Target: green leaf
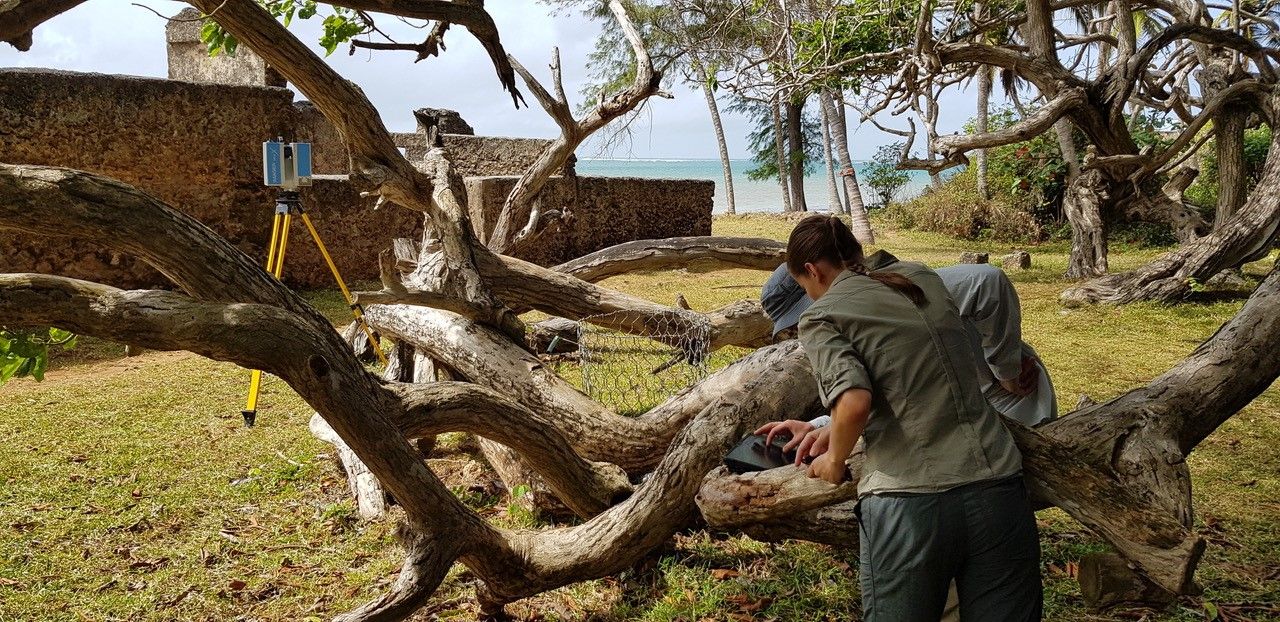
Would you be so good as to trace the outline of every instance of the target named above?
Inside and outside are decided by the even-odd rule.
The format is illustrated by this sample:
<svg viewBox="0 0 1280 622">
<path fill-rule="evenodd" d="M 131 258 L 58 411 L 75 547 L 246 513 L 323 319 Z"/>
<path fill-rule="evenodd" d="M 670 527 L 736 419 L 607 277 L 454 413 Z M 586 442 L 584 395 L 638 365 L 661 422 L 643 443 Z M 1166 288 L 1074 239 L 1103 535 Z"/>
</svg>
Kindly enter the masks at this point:
<svg viewBox="0 0 1280 622">
<path fill-rule="evenodd" d="M 35 365 L 36 358 L 27 358 L 22 360 L 18 366 L 14 376 L 20 378 L 24 377 L 30 374 Z"/>
<path fill-rule="evenodd" d="M 43 381 L 46 369 L 47 369 L 48 358 L 46 355 L 32 360 L 33 362 L 30 369 L 30 375 L 38 381 Z"/>
<path fill-rule="evenodd" d="M 1206 612 L 1207 619 L 1211 621 L 1219 619 L 1220 613 L 1218 607 L 1213 603 L 1209 601 L 1205 601 L 1203 605 Z"/>
<path fill-rule="evenodd" d="M 2 384 L 14 376 L 24 360 L 20 358 L 11 356 L 0 358 L 0 384 Z"/>
</svg>

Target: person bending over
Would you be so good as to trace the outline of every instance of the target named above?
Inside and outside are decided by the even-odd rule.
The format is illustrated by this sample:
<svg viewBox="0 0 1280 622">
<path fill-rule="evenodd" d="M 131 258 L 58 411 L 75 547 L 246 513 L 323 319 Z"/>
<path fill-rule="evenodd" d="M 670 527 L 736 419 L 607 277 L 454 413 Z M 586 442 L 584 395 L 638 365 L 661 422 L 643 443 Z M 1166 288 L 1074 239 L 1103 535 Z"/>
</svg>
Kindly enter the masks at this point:
<svg viewBox="0 0 1280 622">
<path fill-rule="evenodd" d="M 1034 349 L 1021 338 L 1021 306 L 1016 290 L 1003 270 L 988 264 L 961 264 L 936 270 L 964 322 L 977 362 L 976 370 L 984 397 L 997 411 L 1025 425 L 1038 425 L 1057 418 L 1056 396 L 1050 376 Z M 762 289 L 761 305 L 772 322 L 775 339 L 794 338 L 799 317 L 813 302 L 783 264 L 774 271 Z M 800 449 L 801 458 L 819 455 L 826 450 L 826 437 L 815 430 L 830 424 L 830 416 L 824 415 L 810 421 L 790 420 L 767 424 L 755 433 L 767 435 L 769 443 L 779 433 L 792 437 L 783 450 Z M 900 261 L 888 251 L 879 250 L 865 258 L 865 267 L 871 271 L 884 270 Z"/>
<path fill-rule="evenodd" d="M 866 453 L 857 506 L 860 529 L 860 576 L 865 617 L 869 622 L 935 622 L 942 614 L 950 582 L 955 581 L 962 619 L 1015 621 L 1040 619 L 1042 608 L 1038 532 L 1021 473 L 1021 454 L 981 390 L 971 337 L 939 275 L 920 263 L 895 262 L 877 271 L 868 269 L 861 248 L 847 227 L 836 217 L 810 217 L 797 224 L 788 241 L 787 269 L 814 302 L 799 315 L 798 336 L 811 363 L 823 404 L 831 410 L 831 425 L 823 429 L 829 448 L 810 463 L 808 474 L 836 485 L 848 477 L 845 462 L 861 436 Z"/>
</svg>

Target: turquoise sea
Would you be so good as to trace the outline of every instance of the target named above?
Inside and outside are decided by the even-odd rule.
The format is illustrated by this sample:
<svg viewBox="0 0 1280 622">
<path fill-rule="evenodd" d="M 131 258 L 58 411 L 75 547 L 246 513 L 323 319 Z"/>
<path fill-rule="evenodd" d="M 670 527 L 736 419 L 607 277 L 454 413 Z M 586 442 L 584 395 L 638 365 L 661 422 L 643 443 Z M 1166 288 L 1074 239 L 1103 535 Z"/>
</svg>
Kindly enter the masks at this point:
<svg viewBox="0 0 1280 622">
<path fill-rule="evenodd" d="M 719 159 L 580 159 L 575 168 L 581 175 L 669 179 L 703 179 L 715 181 L 716 186 L 714 204 L 714 213 L 725 213 L 726 205 L 722 167 Z M 741 212 L 782 212 L 781 188 L 775 180 L 754 181 L 747 179 L 745 172 L 754 166 L 750 160 L 736 159 L 730 161 L 733 172 L 736 211 Z M 805 178 L 806 201 L 811 210 L 824 210 L 829 208 L 828 189 L 824 168 L 819 166 L 815 174 Z M 928 175 L 922 171 L 911 171 L 911 180 L 897 199 L 902 200 L 918 194 L 928 183 Z M 861 180 L 866 162 L 854 162 Z M 864 197 L 870 203 L 872 194 L 862 183 Z"/>
</svg>

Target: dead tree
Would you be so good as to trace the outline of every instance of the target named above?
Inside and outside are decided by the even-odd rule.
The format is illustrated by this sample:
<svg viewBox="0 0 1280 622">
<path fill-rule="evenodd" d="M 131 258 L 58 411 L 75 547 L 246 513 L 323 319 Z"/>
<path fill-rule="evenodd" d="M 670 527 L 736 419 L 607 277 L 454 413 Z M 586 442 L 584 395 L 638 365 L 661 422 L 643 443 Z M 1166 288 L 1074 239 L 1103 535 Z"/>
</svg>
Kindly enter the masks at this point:
<svg viewBox="0 0 1280 622">
<path fill-rule="evenodd" d="M 660 90 L 662 74 L 655 69 L 639 32 L 618 3 L 611 3 L 610 7 L 618 21 L 635 57 L 635 74 L 632 82 L 626 89 L 611 95 L 601 94 L 599 103 L 581 119 L 575 118 L 565 94 L 561 75 L 559 49 L 553 50 L 550 66 L 554 95 L 543 86 L 532 73 L 511 56 L 510 61 L 536 99 L 557 124 L 562 132 L 540 155 L 522 176 L 510 193 L 498 217 L 488 243 L 495 252 L 513 254 L 532 243 L 552 219 L 562 219 L 568 216 L 544 208 L 538 200 L 539 193 L 551 176 L 560 170 L 585 139 L 614 120 L 634 110 L 653 95 L 671 96 Z M 525 224 L 517 230 L 518 219 L 525 219 Z"/>
<path fill-rule="evenodd" d="M 566 274 L 495 254 L 472 235 L 447 159 L 435 151 L 420 171 L 401 156 L 368 100 L 315 56 L 252 0 L 194 0 L 193 4 L 282 71 L 340 128 L 352 155 L 353 178 L 388 202 L 424 213 L 439 253 L 422 244 L 422 260 L 399 283 L 386 274 L 387 304 L 369 304 L 368 316 L 380 329 L 456 371 L 464 381 L 413 384 L 386 380 L 367 371 L 327 320 L 243 253 L 198 222 L 126 184 L 93 174 L 53 167 L 0 164 L 0 227 L 35 235 L 71 236 L 139 257 L 165 274 L 181 291 L 125 291 L 89 282 L 39 274 L 0 274 L 0 316 L 11 326 L 54 325 L 88 335 L 160 350 L 184 350 L 278 375 L 296 391 L 404 509 L 405 558 L 399 578 L 386 595 L 342 616 L 340 620 L 404 620 L 429 599 L 454 563 L 462 563 L 478 579 L 481 609 L 496 614 L 507 603 L 564 585 L 618 573 L 700 520 L 760 537 L 849 543 L 852 486 L 830 487 L 789 468 L 737 479 L 714 471 L 728 446 L 761 422 L 815 411 L 818 397 L 806 359 L 794 341 L 763 347 L 637 418 L 620 417 L 555 378 L 514 341 L 524 329 L 514 309 L 533 308 L 573 319 L 611 310 L 694 323 L 709 317 L 632 298 Z M 1280 376 L 1280 270 L 1274 269 L 1238 315 L 1181 363 L 1148 385 L 1101 405 L 1089 406 L 1034 431 L 1011 424 L 1034 492 L 1042 501 L 1059 506 L 1099 534 L 1157 585 L 1174 593 L 1189 593 L 1204 541 L 1191 530 L 1190 484 L 1185 457 L 1197 444 Z M 585 522 L 535 531 L 510 531 L 493 526 L 458 500 L 431 471 L 410 441 L 450 431 L 468 431 L 508 448 Z M 479 3 L 378 3 L 369 11 L 436 10 L 441 21 L 481 20 Z M 742 338 L 741 324 L 758 321 L 758 307 L 726 319 L 718 334 L 725 344 Z M 1280 152 L 1273 152 L 1262 183 L 1268 189 L 1280 186 Z M 638 486 L 626 475 L 648 474 Z M 713 257 L 706 242 L 696 254 Z"/>
</svg>

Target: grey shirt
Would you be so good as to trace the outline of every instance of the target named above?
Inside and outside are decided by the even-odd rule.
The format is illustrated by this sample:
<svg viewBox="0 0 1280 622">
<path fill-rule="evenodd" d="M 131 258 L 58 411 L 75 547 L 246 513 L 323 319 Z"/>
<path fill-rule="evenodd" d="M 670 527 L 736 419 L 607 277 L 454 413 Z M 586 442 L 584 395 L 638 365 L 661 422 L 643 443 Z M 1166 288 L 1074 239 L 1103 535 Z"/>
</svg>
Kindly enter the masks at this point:
<svg viewBox="0 0 1280 622">
<path fill-rule="evenodd" d="M 1056 396 L 1049 374 L 1034 349 L 1021 338 L 1021 307 L 1016 289 L 1003 271 L 989 264 L 960 264 L 937 269 L 937 273 L 946 287 L 966 327 L 979 364 L 976 369 L 980 387 L 988 402 L 1000 413 L 1025 425 L 1034 426 L 1054 419 L 1058 416 Z M 1028 396 L 1014 395 L 1003 388 L 998 381 L 1017 377 L 1021 370 L 1022 357 L 1036 358 L 1040 373 L 1037 389 Z M 884 251 L 878 251 L 865 259 L 869 270 L 881 270 L 899 260 Z M 824 415 L 810 422 L 820 428 L 830 423 L 829 416 Z"/>
<path fill-rule="evenodd" d="M 987 401 L 1001 413 L 1026 425 L 1036 425 L 1057 418 L 1056 396 L 1046 369 L 1040 364 L 1039 385 L 1036 391 L 1026 396 L 1017 396 L 1006 391 L 998 382 L 1019 377 L 1023 357 L 1038 358 L 1035 350 L 1021 339 L 1021 306 L 1016 289 L 1002 270 L 989 264 L 960 264 L 938 269 L 937 273 L 947 288 L 961 317 L 968 321 L 971 342 L 984 359 L 977 369 L 979 382 Z"/>
<path fill-rule="evenodd" d="M 859 495 L 893 492 L 936 493 L 969 483 L 1012 476 L 1021 471 L 1021 457 L 1007 430 L 984 398 L 975 371 L 978 366 L 968 333 L 940 277 L 921 263 L 897 262 L 884 269 L 905 275 L 924 290 L 929 303 L 918 308 L 908 298 L 873 279 L 846 271 L 839 275 L 828 292 L 802 315 L 798 334 L 812 365 L 824 405 L 830 407 L 845 390 L 861 387 L 872 393 L 872 411 L 863 435 L 866 459 L 859 487 Z"/>
</svg>

